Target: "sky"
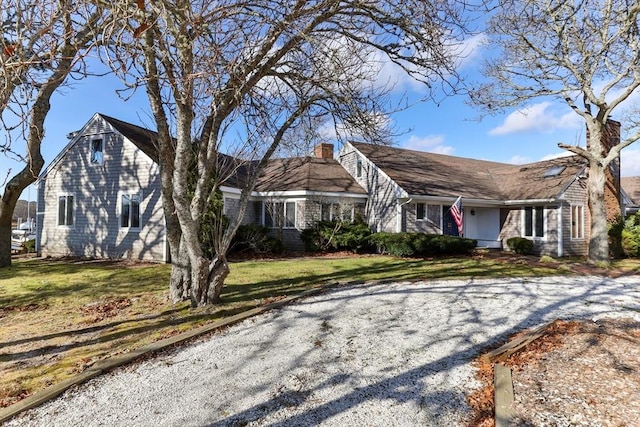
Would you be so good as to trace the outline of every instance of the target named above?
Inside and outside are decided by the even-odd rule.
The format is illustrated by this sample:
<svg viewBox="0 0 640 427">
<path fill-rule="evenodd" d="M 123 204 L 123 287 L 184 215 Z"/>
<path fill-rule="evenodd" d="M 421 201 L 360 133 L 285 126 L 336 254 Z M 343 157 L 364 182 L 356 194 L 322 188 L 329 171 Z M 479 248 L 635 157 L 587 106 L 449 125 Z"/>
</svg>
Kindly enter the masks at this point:
<svg viewBox="0 0 640 427">
<path fill-rule="evenodd" d="M 466 103 L 464 96 L 449 96 L 437 103 L 429 101 L 418 103 L 403 111 L 393 114 L 390 119 L 395 129 L 401 131 L 394 144 L 400 147 L 449 155 L 508 163 L 521 164 L 543 160 L 566 153 L 556 146 L 560 143 L 585 146 L 585 126 L 580 117 L 560 101 L 542 100 L 529 106 L 526 110 L 509 112 L 479 119 L 480 111 Z M 142 91 L 125 100 L 115 92 L 123 86 L 115 77 L 106 76 L 84 82 L 77 82 L 55 94 L 51 102 L 52 107 L 45 123 L 45 137 L 41 148 L 47 165 L 62 151 L 68 142 L 66 135 L 81 128 L 97 111 L 124 121 L 154 129 L 145 93 Z M 396 79 L 395 91 L 397 95 L 403 94 L 413 99 L 421 98 L 424 94 L 423 88 L 392 67 L 383 67 L 380 79 Z M 473 78 L 478 77 L 483 53 L 476 40 L 469 40 L 464 62 L 458 67 L 461 74 Z M 622 150 L 621 161 L 622 176 L 640 176 L 640 143 L 636 143 Z M 10 169 L 14 173 L 22 168 L 20 164 L 0 154 L 0 185 Z M 22 193 L 21 199 L 35 200 L 36 190 L 31 186 Z"/>
</svg>

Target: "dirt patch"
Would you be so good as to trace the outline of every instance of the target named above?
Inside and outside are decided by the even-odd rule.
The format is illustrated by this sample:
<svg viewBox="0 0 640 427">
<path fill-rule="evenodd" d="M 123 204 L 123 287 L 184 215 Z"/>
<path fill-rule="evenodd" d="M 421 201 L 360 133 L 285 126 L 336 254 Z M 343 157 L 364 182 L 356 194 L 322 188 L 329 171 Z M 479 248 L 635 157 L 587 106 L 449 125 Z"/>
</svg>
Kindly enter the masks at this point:
<svg viewBox="0 0 640 427">
<path fill-rule="evenodd" d="M 108 299 L 90 303 L 80 308 L 80 311 L 90 316 L 86 322 L 88 323 L 96 323 L 109 318 L 115 317 L 123 310 L 131 306 L 131 300 L 128 298 L 119 298 L 117 299 Z"/>
<path fill-rule="evenodd" d="M 577 321 L 556 321 L 547 327 L 544 335 L 501 362 L 512 369 L 515 399 L 514 406 L 516 417 L 514 424 L 520 426 L 559 425 L 584 426 L 635 426 L 640 415 L 640 322 L 628 319 L 603 319 L 595 322 L 583 320 Z M 470 424 L 476 426 L 494 426 L 493 411 L 493 363 L 481 358 L 476 363 L 478 377 L 484 386 L 468 397 L 475 414 Z M 511 338 L 516 339 L 527 331 L 523 331 Z"/>
<path fill-rule="evenodd" d="M 142 268 L 157 265 L 159 263 L 132 259 L 114 259 L 94 258 L 78 257 L 67 256 L 63 257 L 53 257 L 39 258 L 44 262 L 52 264 L 77 265 L 97 265 L 101 266 L 128 269 Z M 38 258 L 34 256 L 33 258 Z"/>
</svg>

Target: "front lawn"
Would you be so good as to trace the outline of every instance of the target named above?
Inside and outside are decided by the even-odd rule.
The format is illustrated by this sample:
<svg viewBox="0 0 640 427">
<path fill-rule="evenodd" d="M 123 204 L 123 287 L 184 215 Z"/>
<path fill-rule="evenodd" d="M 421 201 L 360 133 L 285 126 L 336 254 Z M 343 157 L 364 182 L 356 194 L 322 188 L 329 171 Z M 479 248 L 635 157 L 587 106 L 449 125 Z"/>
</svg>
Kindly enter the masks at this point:
<svg viewBox="0 0 640 427">
<path fill-rule="evenodd" d="M 7 406 L 35 392 L 84 370 L 100 360 L 136 349 L 150 343 L 266 303 L 275 299 L 328 283 L 356 281 L 548 275 L 569 272 L 569 268 L 558 268 L 558 264 L 534 264 L 482 257 L 450 258 L 429 260 L 396 258 L 383 256 L 353 256 L 342 258 L 299 258 L 286 260 L 249 261 L 232 263 L 221 305 L 191 309 L 187 302 L 172 305 L 167 298 L 170 266 L 132 263 L 121 261 L 81 261 L 33 260 L 15 261 L 12 267 L 0 270 L 0 406 Z M 638 264 L 631 263 L 625 269 L 637 271 Z"/>
</svg>

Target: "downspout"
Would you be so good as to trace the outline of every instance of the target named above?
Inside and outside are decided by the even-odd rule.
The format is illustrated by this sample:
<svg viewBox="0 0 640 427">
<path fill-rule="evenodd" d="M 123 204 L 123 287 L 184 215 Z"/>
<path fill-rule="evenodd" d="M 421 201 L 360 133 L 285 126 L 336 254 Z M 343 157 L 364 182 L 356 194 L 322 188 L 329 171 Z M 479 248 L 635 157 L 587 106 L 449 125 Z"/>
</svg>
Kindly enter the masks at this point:
<svg viewBox="0 0 640 427">
<path fill-rule="evenodd" d="M 401 232 L 402 232 L 402 207 L 412 202 L 412 198 L 409 198 L 408 200 L 404 202 L 397 205 L 397 221 L 396 232 L 400 233 Z"/>
<path fill-rule="evenodd" d="M 561 200 L 559 207 L 557 226 L 558 230 L 558 243 L 557 256 L 559 257 L 563 257 L 563 203 Z"/>
<path fill-rule="evenodd" d="M 41 238 L 42 232 L 41 228 L 43 225 L 44 216 L 40 209 L 45 207 L 40 206 L 40 202 L 41 180 L 36 185 L 36 212 L 35 216 L 36 220 L 35 236 L 36 234 L 35 245 L 35 251 L 37 256 L 41 256 Z"/>
</svg>

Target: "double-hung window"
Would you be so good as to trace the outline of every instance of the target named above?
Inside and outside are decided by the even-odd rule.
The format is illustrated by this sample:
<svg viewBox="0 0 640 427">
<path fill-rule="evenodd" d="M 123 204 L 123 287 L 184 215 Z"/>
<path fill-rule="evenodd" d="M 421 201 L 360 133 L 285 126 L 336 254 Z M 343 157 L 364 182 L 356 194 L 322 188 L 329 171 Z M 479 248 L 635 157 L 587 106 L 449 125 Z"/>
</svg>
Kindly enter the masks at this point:
<svg viewBox="0 0 640 427">
<path fill-rule="evenodd" d="M 140 193 L 123 193 L 121 196 L 121 213 L 120 224 L 121 228 L 126 228 L 135 229 L 140 228 L 141 222 L 141 211 L 140 207 L 141 201 L 141 197 Z"/>
<path fill-rule="evenodd" d="M 93 165 L 99 165 L 103 164 L 104 156 L 104 141 L 102 137 L 97 138 L 92 138 L 90 141 L 90 163 Z"/>
<path fill-rule="evenodd" d="M 324 221 L 353 221 L 354 217 L 354 205 L 349 203 L 321 203 L 321 219 Z"/>
<path fill-rule="evenodd" d="M 73 226 L 74 222 L 74 195 L 58 195 L 58 220 L 57 225 L 63 227 L 69 227 Z"/>
<path fill-rule="evenodd" d="M 265 205 L 265 219 L 264 223 L 266 227 L 273 228 L 295 228 L 296 210 L 296 202 L 271 202 L 266 204 Z"/>
<path fill-rule="evenodd" d="M 441 219 L 441 206 L 432 204 L 422 203 L 416 203 L 416 220 L 424 221 L 428 221 L 430 225 L 438 226 L 439 228 Z"/>
<path fill-rule="evenodd" d="M 524 207 L 524 237 L 544 237 L 544 206 L 536 206 L 532 207 Z"/>
<path fill-rule="evenodd" d="M 575 206 L 571 206 L 571 239 L 584 239 L 584 206 L 580 205 Z"/>
</svg>

